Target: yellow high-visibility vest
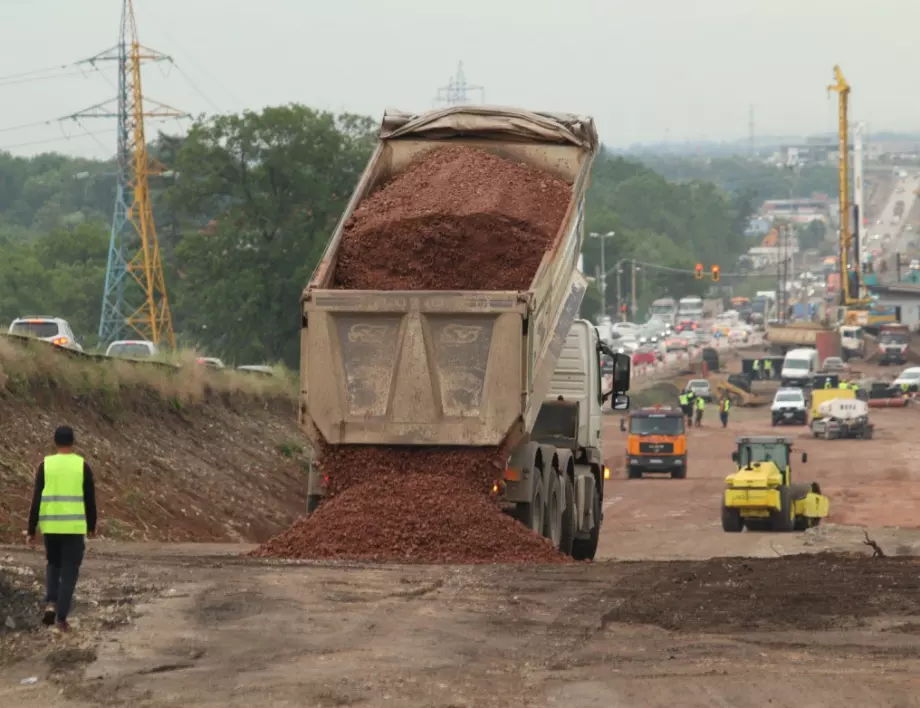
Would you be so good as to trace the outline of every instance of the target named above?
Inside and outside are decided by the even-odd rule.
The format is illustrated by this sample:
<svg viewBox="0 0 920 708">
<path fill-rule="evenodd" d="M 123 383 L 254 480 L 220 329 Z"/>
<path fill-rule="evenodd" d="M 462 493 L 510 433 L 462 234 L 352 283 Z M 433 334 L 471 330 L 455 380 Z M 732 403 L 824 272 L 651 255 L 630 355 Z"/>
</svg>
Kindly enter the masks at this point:
<svg viewBox="0 0 920 708">
<path fill-rule="evenodd" d="M 87 525 L 83 492 L 84 480 L 84 458 L 74 454 L 55 454 L 44 459 L 44 484 L 39 511 L 39 528 L 43 534 L 65 534 L 86 535 Z"/>
</svg>

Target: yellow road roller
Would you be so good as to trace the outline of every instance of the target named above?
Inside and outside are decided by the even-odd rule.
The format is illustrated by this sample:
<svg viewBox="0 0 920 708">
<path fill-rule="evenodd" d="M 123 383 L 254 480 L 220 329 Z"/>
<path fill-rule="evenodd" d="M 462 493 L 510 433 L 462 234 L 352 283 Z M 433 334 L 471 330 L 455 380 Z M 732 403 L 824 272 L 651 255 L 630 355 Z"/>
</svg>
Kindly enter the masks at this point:
<svg viewBox="0 0 920 708">
<path fill-rule="evenodd" d="M 721 510 L 722 527 L 725 532 L 741 532 L 745 527 L 750 531 L 783 531 L 804 530 L 818 525 L 829 514 L 829 498 L 823 495 L 817 482 L 793 484 L 791 470 L 792 438 L 776 436 L 743 436 L 736 439 L 736 450 L 731 454 L 737 470 L 726 477 Z M 801 452 L 801 463 L 807 463 L 807 452 Z"/>
</svg>

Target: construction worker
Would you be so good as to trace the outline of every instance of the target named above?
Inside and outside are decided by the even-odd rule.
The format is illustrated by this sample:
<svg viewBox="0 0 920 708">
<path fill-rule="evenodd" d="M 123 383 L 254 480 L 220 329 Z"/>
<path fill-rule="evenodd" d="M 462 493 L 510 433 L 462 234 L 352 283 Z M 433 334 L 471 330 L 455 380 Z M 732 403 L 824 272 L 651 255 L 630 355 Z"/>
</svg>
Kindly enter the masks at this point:
<svg viewBox="0 0 920 708">
<path fill-rule="evenodd" d="M 58 631 L 67 632 L 70 628 L 67 620 L 85 549 L 84 536 L 95 537 L 97 517 L 95 493 L 92 471 L 82 457 L 74 453 L 75 436 L 71 427 L 61 426 L 54 432 L 56 454 L 46 457 L 37 469 L 26 539 L 28 546 L 35 541 L 36 528 L 41 530 L 46 551 L 46 606 L 42 620 L 45 625 L 55 624 Z"/>
<path fill-rule="evenodd" d="M 768 358 L 764 360 L 763 368 L 764 366 L 764 378 L 769 379 L 773 379 L 773 364 L 771 359 Z"/>
<path fill-rule="evenodd" d="M 752 366 L 753 370 L 753 379 L 761 379 L 761 363 L 759 359 L 755 359 Z"/>
<path fill-rule="evenodd" d="M 825 377 L 824 388 L 825 390 L 833 388 L 832 387 L 832 379 L 829 377 Z"/>
<path fill-rule="evenodd" d="M 720 414 L 720 419 L 723 428 L 726 428 L 729 416 L 729 411 L 732 403 L 727 395 L 721 398 L 719 406 Z"/>
<path fill-rule="evenodd" d="M 845 380 L 841 380 L 838 386 L 839 390 L 846 390 L 850 388 L 850 387 L 849 383 Z"/>
<path fill-rule="evenodd" d="M 683 415 L 689 419 L 691 416 L 691 412 L 690 397 L 689 393 L 685 391 L 679 395 L 679 404 L 681 408 Z"/>
<path fill-rule="evenodd" d="M 704 399 L 700 396 L 696 396 L 695 401 L 695 421 L 696 427 L 700 427 L 703 415 L 705 408 L 705 403 Z"/>
<path fill-rule="evenodd" d="M 686 411 L 687 423 L 688 427 L 692 427 L 693 419 L 693 412 L 695 408 L 696 394 L 691 390 L 687 391 L 688 402 L 688 406 Z"/>
</svg>

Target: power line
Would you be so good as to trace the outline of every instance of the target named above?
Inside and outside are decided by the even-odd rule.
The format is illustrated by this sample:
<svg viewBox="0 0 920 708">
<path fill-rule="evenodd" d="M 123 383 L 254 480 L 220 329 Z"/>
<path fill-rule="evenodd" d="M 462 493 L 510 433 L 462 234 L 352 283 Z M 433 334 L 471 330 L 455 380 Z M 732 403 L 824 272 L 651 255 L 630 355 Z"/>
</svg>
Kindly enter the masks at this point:
<svg viewBox="0 0 920 708">
<path fill-rule="evenodd" d="M 92 132 L 88 131 L 81 134 L 71 135 L 65 135 L 58 137 L 24 142 L 0 146 L 0 150 L 7 151 L 19 148 L 37 146 L 51 143 L 69 141 L 89 137 L 98 138 L 99 135 L 110 134 L 117 132 L 115 129 L 107 129 Z"/>
<path fill-rule="evenodd" d="M 71 68 L 75 65 L 73 63 L 69 63 L 51 67 L 23 72 L 19 72 L 3 76 L 0 76 L 0 83 L 3 83 L 9 80 L 14 80 L 24 78 L 54 71 L 58 71 L 65 69 Z"/>
</svg>

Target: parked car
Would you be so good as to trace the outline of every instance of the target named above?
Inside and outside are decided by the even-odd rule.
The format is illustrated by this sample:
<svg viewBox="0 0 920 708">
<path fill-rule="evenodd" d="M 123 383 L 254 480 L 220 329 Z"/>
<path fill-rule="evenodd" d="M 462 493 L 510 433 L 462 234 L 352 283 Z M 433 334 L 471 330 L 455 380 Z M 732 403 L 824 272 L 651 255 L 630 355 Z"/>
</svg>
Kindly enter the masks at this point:
<svg viewBox="0 0 920 708">
<path fill-rule="evenodd" d="M 708 380 L 704 379 L 696 379 L 688 381 L 683 393 L 692 393 L 708 402 L 712 402 L 714 400 L 712 390 Z"/>
<path fill-rule="evenodd" d="M 641 347 L 632 354 L 632 365 L 644 365 L 655 364 L 658 360 L 654 351 L 646 347 Z"/>
<path fill-rule="evenodd" d="M 808 406 L 805 392 L 799 388 L 782 388 L 777 391 L 771 406 L 771 420 L 773 426 L 789 423 L 803 425 L 807 425 Z"/>
<path fill-rule="evenodd" d="M 159 352 L 157 346 L 151 342 L 144 340 L 118 340 L 110 344 L 106 350 L 105 355 L 111 357 L 138 358 L 148 358 L 156 356 Z"/>
<path fill-rule="evenodd" d="M 196 363 L 200 365 L 215 369 L 224 369 L 225 367 L 224 363 L 218 358 L 210 357 L 200 357 L 196 359 Z"/>
<path fill-rule="evenodd" d="M 266 376 L 274 376 L 275 372 L 272 367 L 263 365 L 243 365 L 236 367 L 236 370 L 244 373 L 248 373 Z M 612 359 L 611 361 L 611 374 L 612 372 Z M 603 367 L 602 372 L 603 374 Z"/>
<path fill-rule="evenodd" d="M 831 372 L 841 372 L 847 370 L 847 366 L 846 365 L 841 357 L 827 357 L 824 361 L 822 367 L 824 371 Z"/>
<path fill-rule="evenodd" d="M 8 330 L 9 334 L 32 337 L 52 344 L 56 346 L 82 352 L 83 348 L 77 341 L 72 329 L 67 321 L 61 318 L 39 315 L 27 315 L 13 321 Z"/>
</svg>

